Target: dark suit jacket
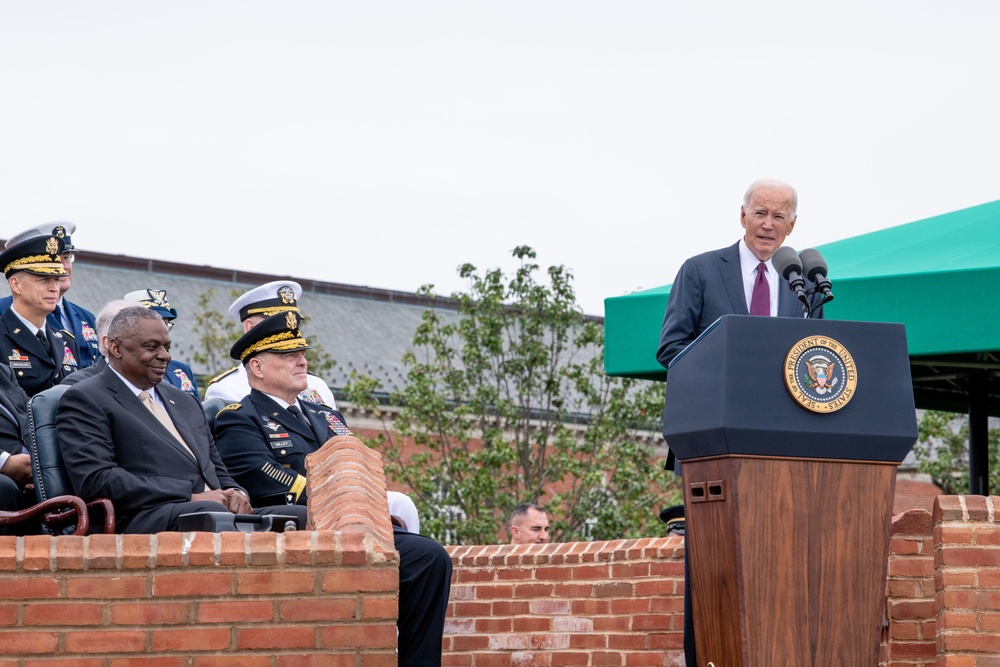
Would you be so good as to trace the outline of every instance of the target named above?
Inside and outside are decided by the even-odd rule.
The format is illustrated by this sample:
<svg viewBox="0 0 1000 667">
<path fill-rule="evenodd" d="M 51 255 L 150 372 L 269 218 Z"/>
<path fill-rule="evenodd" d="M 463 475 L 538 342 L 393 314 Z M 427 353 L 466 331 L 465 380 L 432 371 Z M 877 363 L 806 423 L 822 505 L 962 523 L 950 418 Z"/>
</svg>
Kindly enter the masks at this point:
<svg viewBox="0 0 1000 667">
<path fill-rule="evenodd" d="M 682 350 L 719 317 L 729 314 L 749 315 L 746 301 L 739 254 L 739 242 L 727 248 L 708 252 L 686 260 L 680 269 L 671 287 L 664 319 L 657 359 L 664 367 Z M 803 317 L 803 305 L 782 278 L 778 290 L 778 317 Z M 818 304 L 822 296 L 813 295 L 813 305 Z M 814 317 L 822 317 L 821 308 Z M 814 285 L 806 283 L 807 289 Z"/>
<path fill-rule="evenodd" d="M 0 410 L 0 450 L 12 454 L 21 454 L 23 445 L 28 435 L 27 404 L 27 396 L 18 384 L 12 370 L 8 366 L 0 365 L 0 403 L 7 411 Z"/>
<path fill-rule="evenodd" d="M 76 493 L 87 500 L 105 496 L 113 501 L 118 519 L 117 531 L 154 532 L 165 529 L 173 504 L 190 500 L 192 495 L 206 490 L 206 483 L 211 489 L 239 488 L 222 463 L 200 404 L 190 395 L 162 382 L 157 388 L 173 423 L 196 456 L 196 462 L 108 366 L 96 375 L 70 387 L 63 396 L 57 414 L 59 442 L 66 468 Z"/>
<path fill-rule="evenodd" d="M 227 406 L 217 415 L 215 428 L 220 455 L 233 476 L 249 492 L 253 505 L 288 503 L 305 504 L 307 499 L 305 491 L 305 458 L 336 435 L 350 433 L 341 414 L 324 405 L 298 401 L 309 421 L 308 425 L 277 404 L 272 398 L 252 388 L 251 393 L 240 403 Z"/>
</svg>

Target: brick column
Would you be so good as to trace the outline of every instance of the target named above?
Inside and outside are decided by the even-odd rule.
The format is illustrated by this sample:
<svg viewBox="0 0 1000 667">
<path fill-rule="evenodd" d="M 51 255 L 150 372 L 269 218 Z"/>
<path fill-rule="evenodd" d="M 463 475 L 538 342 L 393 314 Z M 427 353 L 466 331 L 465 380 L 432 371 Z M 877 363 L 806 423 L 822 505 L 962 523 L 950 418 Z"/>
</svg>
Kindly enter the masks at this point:
<svg viewBox="0 0 1000 667">
<path fill-rule="evenodd" d="M 888 623 L 883 639 L 880 665 L 884 667 L 930 667 L 936 664 L 937 646 L 934 621 L 936 610 L 934 574 L 934 546 L 932 538 L 932 516 L 925 510 L 911 510 L 894 517 L 892 524 L 888 570 L 886 612 Z"/>
<path fill-rule="evenodd" d="M 937 593 L 938 667 L 1000 667 L 1000 522 L 996 513 L 1000 506 L 1000 497 L 968 496 L 939 496 L 933 512 Z"/>
</svg>

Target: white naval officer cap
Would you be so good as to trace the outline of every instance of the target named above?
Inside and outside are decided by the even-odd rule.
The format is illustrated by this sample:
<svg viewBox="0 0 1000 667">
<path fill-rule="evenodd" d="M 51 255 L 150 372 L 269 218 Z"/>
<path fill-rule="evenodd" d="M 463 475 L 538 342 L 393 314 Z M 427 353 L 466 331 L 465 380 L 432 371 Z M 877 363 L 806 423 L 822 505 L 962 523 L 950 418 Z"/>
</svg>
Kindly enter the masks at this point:
<svg viewBox="0 0 1000 667">
<path fill-rule="evenodd" d="M 236 299 L 229 308 L 229 313 L 236 321 L 241 322 L 255 315 L 266 317 L 283 312 L 300 312 L 297 304 L 302 292 L 301 286 L 296 282 L 289 280 L 279 280 L 270 282 L 250 290 Z"/>
<path fill-rule="evenodd" d="M 177 311 L 168 303 L 166 295 L 166 290 L 143 289 L 131 292 L 123 296 L 121 300 L 137 303 L 157 313 L 166 320 L 171 320 L 177 318 Z"/>
<path fill-rule="evenodd" d="M 36 238 L 54 236 L 63 240 L 65 246 L 63 252 L 77 252 L 71 241 L 71 235 L 76 231 L 76 224 L 68 221 L 52 221 L 30 228 L 10 237 L 6 242 L 4 248 L 8 249 L 22 242 Z"/>
</svg>

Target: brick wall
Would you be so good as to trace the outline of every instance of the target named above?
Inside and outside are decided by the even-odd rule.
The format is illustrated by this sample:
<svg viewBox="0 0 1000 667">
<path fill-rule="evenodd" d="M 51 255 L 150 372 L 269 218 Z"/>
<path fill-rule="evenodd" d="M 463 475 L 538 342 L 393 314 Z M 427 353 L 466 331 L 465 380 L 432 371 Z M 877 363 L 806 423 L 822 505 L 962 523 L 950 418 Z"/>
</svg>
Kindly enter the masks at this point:
<svg viewBox="0 0 1000 667">
<path fill-rule="evenodd" d="M 938 496 L 932 514 L 918 509 L 895 517 L 890 552 L 887 606 L 888 626 L 882 652 L 882 665 L 900 667 L 1000 667 L 1000 522 L 996 512 L 1000 507 L 1000 497 L 964 496 Z"/>
<path fill-rule="evenodd" d="M 475 667 L 609 665 L 682 667 L 683 539 L 678 537 L 651 539 L 541 545 L 450 547 L 455 570 L 444 643 L 446 665 Z"/>
<path fill-rule="evenodd" d="M 931 513 L 924 510 L 911 510 L 895 517 L 892 523 L 887 584 L 886 614 L 888 625 L 884 632 L 880 665 L 887 667 L 930 667 L 935 665 L 937 653 L 934 548 Z"/>
<path fill-rule="evenodd" d="M 279 533 L 165 533 L 150 535 L 0 537 L 0 667 L 126 667 L 298 667 L 302 666 L 387 667 L 395 664 L 398 563 L 391 539 L 380 458 L 352 437 L 333 439 L 308 462 L 319 471 L 338 468 L 337 478 L 317 489 L 310 485 L 311 522 L 320 528 L 336 524 L 340 529 Z"/>
<path fill-rule="evenodd" d="M 310 459 L 310 513 L 314 531 L 256 534 L 165 533 L 151 536 L 0 537 L 0 667 L 210 667 L 387 666 L 396 664 L 394 647 L 398 586 L 397 556 L 392 546 L 379 456 L 352 437 L 337 438 Z M 682 665 L 683 539 L 670 537 L 597 543 L 450 547 L 455 573 L 445 639 L 445 665 L 478 667 L 607 665 L 677 667 Z M 919 509 L 897 516 L 892 525 L 882 665 L 901 667 L 1000 667 L 1000 532 L 996 512 L 1000 498 L 939 497 L 932 515 Z"/>
<path fill-rule="evenodd" d="M 1000 667 L 1000 517 L 996 516 L 1000 508 L 1000 497 L 964 496 L 940 496 L 935 506 L 933 535 L 936 547 L 934 552 L 938 633 L 938 667 Z"/>
</svg>

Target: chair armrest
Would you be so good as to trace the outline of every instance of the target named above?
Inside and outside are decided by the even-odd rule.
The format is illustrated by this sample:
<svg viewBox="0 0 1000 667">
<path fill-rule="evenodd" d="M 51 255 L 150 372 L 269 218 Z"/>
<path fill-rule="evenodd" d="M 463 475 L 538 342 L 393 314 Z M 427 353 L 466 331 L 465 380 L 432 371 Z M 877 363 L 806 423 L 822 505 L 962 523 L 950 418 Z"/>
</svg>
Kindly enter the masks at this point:
<svg viewBox="0 0 1000 667">
<path fill-rule="evenodd" d="M 33 519 L 37 519 L 46 524 L 54 521 L 62 523 L 73 520 L 75 515 L 76 525 L 75 534 L 86 535 L 89 530 L 89 519 L 86 505 L 82 499 L 76 496 L 65 495 L 48 499 L 31 507 L 17 511 L 0 511 L 0 526 L 16 525 Z"/>
</svg>

